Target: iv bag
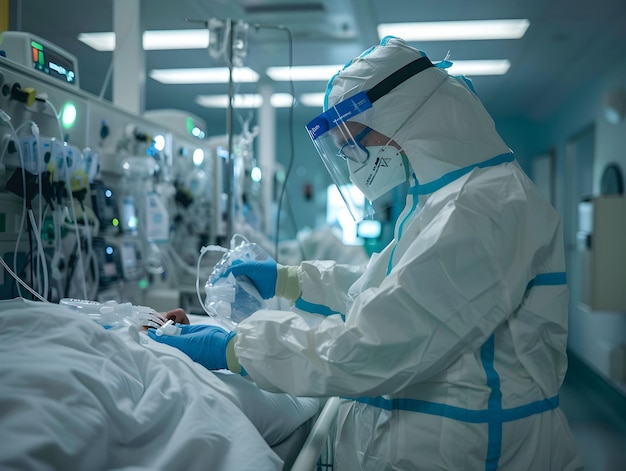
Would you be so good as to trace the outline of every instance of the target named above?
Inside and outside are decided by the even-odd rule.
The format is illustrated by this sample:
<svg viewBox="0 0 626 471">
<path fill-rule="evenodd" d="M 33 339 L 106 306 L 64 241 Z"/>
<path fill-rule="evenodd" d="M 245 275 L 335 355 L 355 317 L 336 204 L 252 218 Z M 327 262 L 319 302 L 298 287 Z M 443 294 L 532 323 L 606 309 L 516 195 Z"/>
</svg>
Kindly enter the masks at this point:
<svg viewBox="0 0 626 471">
<path fill-rule="evenodd" d="M 258 261 L 267 260 L 270 256 L 260 247 L 254 243 L 250 243 L 241 236 L 235 235 L 231 241 L 231 249 L 226 252 L 215 266 L 205 285 L 205 308 L 218 317 L 235 325 L 245 319 L 258 310 L 266 308 L 266 304 L 254 285 L 244 277 L 234 277 L 232 273 L 226 276 L 225 273 L 234 261 L 254 260 Z M 236 241 L 237 237 L 244 239 L 237 245 Z"/>
</svg>

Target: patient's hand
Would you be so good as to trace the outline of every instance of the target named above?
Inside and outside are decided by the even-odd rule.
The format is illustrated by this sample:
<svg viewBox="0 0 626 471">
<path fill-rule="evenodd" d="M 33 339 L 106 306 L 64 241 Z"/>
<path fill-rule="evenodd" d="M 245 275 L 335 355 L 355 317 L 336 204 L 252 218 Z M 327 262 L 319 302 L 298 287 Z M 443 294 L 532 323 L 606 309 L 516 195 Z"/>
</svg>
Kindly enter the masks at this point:
<svg viewBox="0 0 626 471">
<path fill-rule="evenodd" d="M 171 310 L 163 314 L 166 320 L 171 320 L 175 323 L 184 324 L 190 324 L 190 321 L 185 311 L 181 308 L 176 308 L 178 309 Z"/>
</svg>

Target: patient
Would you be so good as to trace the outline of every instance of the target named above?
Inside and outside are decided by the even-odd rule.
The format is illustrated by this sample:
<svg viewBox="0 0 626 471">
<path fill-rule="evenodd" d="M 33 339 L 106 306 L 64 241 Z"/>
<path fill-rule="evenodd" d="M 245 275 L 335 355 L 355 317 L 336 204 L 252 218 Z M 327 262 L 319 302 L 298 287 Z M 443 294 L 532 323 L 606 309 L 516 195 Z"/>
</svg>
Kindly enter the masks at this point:
<svg viewBox="0 0 626 471">
<path fill-rule="evenodd" d="M 243 377 L 225 372 L 210 372 L 178 350 L 153 341 L 133 325 L 106 329 L 86 317 L 58 304 L 29 301 L 18 298 L 0 301 L 0 377 L 4 378 L 0 392 L 0 403 L 5 404 L 0 413 L 0 469 L 116 469 L 134 466 L 138 469 L 184 469 L 190 471 L 212 469 L 239 470 L 281 470 L 290 459 L 272 447 L 280 442 L 291 442 L 292 434 L 319 411 L 320 403 L 316 400 L 264 392 Z M 162 314 L 166 319 L 189 324 L 190 319 L 181 308 Z M 232 445 L 245 442 L 245 447 Z"/>
</svg>

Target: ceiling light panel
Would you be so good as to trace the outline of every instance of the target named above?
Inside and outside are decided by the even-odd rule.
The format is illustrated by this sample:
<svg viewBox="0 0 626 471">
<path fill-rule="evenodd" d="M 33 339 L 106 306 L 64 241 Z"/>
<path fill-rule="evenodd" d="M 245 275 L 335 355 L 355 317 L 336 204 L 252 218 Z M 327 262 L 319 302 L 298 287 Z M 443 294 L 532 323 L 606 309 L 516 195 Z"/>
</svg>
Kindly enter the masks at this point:
<svg viewBox="0 0 626 471">
<path fill-rule="evenodd" d="M 212 83 L 228 83 L 229 79 L 229 70 L 225 67 L 220 68 L 191 68 L 169 69 L 154 69 L 149 72 L 149 76 L 153 79 L 164 84 L 189 84 Z M 258 81 L 259 75 L 251 69 L 246 67 L 233 69 L 233 81 L 237 83 L 253 83 Z"/>
<path fill-rule="evenodd" d="M 527 19 L 514 20 L 453 21 L 431 22 L 401 23 L 378 24 L 378 33 L 380 38 L 387 36 L 394 36 L 402 38 L 408 41 L 436 41 L 471 40 L 518 39 L 523 37 L 530 23 Z"/>
<path fill-rule="evenodd" d="M 469 60 L 465 61 L 461 60 L 459 61 L 452 61 L 452 65 L 450 68 L 446 69 L 450 75 L 464 75 L 470 77 L 475 76 L 498 75 L 503 75 L 507 73 L 510 67 L 510 60 Z"/>
<path fill-rule="evenodd" d="M 265 70 L 267 74 L 273 81 L 287 81 L 291 80 L 296 81 L 327 81 L 343 67 L 342 65 L 326 65 L 324 66 L 304 66 L 282 67 L 270 67 Z"/>
<path fill-rule="evenodd" d="M 318 2 L 304 2 L 300 0 L 289 2 L 259 2 L 255 0 L 243 0 L 241 5 L 247 14 L 259 14 L 310 13 L 323 12 L 325 11 L 323 3 Z"/>
<path fill-rule="evenodd" d="M 224 109 L 228 107 L 229 101 L 228 95 L 200 95 L 196 97 L 195 101 L 198 105 L 209 108 L 217 108 Z M 262 104 L 263 100 L 262 95 L 258 94 L 238 94 L 233 97 L 233 108 L 259 108 Z"/>
<path fill-rule="evenodd" d="M 95 33 L 80 33 L 78 36 L 78 40 L 82 42 L 92 48 L 98 51 L 113 51 L 115 48 L 115 32 L 97 32 Z"/>
<path fill-rule="evenodd" d="M 161 30 L 145 31 L 142 36 L 142 46 L 144 50 L 174 50 L 197 49 L 204 49 L 208 48 L 209 42 L 209 34 L 207 29 L 183 29 L 181 30 Z M 79 33 L 78 40 L 98 51 L 114 51 L 116 43 L 116 34 L 113 32 L 99 32 L 95 33 Z"/>
<path fill-rule="evenodd" d="M 325 93 L 305 93 L 301 94 L 299 98 L 299 102 L 304 106 L 311 107 L 317 107 L 322 108 L 324 101 Z"/>
<path fill-rule="evenodd" d="M 175 30 L 145 31 L 143 34 L 143 48 L 146 50 L 163 50 L 204 49 L 209 47 L 209 34 L 208 29 L 191 29 L 189 30 Z"/>
<path fill-rule="evenodd" d="M 263 97 L 259 94 L 234 94 L 233 107 L 236 108 L 252 109 L 261 107 L 263 103 Z M 227 95 L 198 95 L 195 100 L 198 105 L 209 108 L 217 108 L 224 109 L 228 107 L 229 100 Z M 293 102 L 293 95 L 286 93 L 271 94 L 270 101 L 271 106 L 275 108 L 286 108 L 292 106 Z"/>
</svg>

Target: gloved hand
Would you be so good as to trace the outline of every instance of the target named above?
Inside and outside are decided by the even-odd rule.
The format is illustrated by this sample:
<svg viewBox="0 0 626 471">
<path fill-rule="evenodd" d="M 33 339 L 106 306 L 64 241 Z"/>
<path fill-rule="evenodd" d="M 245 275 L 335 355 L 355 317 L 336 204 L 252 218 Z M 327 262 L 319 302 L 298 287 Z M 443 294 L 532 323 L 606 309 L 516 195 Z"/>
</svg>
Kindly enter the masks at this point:
<svg viewBox="0 0 626 471">
<path fill-rule="evenodd" d="M 263 299 L 271 299 L 276 293 L 276 285 L 278 270 L 276 261 L 271 258 L 262 261 L 252 260 L 234 260 L 231 266 L 226 269 L 222 276 L 228 276 L 231 272 L 235 277 L 244 276 L 248 277 L 254 285 Z"/>
<path fill-rule="evenodd" d="M 235 336 L 235 332 L 229 332 L 219 327 L 211 325 L 183 325 L 179 324 L 176 326 L 182 329 L 180 335 L 172 336 L 167 335 L 157 336 L 154 329 L 149 329 L 148 334 L 153 340 L 172 346 L 180 350 L 186 354 L 193 360 L 210 370 L 227 369 L 228 367 L 226 353 L 227 346 L 230 340 Z"/>
</svg>

